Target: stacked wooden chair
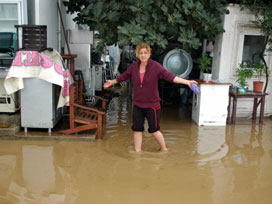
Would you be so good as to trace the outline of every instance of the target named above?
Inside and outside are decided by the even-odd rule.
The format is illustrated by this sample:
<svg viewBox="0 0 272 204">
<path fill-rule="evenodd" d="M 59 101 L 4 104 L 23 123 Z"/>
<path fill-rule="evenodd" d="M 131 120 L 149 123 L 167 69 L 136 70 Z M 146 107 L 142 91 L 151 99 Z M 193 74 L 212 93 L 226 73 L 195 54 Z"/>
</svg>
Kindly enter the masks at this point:
<svg viewBox="0 0 272 204">
<path fill-rule="evenodd" d="M 106 108 L 107 100 L 103 98 L 98 96 L 94 96 L 86 94 L 83 93 L 83 80 L 78 80 L 74 82 L 74 83 L 70 88 L 70 104 L 69 113 L 70 117 L 69 118 L 70 128 L 66 130 L 62 130 L 61 133 L 66 134 L 70 134 L 77 133 L 83 131 L 95 129 L 97 129 L 97 137 L 98 139 L 102 139 L 102 126 L 106 121 Z M 101 105 L 99 106 L 88 106 L 86 102 L 85 101 L 85 97 L 93 97 L 97 99 L 95 100 L 100 100 L 100 102 L 96 103 Z"/>
</svg>

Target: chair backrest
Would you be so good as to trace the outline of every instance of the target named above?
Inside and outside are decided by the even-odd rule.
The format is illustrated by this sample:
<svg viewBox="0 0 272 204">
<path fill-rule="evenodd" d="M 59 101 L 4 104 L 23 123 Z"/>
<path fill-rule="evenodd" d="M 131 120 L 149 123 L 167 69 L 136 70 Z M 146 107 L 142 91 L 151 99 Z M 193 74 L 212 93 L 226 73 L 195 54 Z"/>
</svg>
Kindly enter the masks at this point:
<svg viewBox="0 0 272 204">
<path fill-rule="evenodd" d="M 72 87 L 71 91 L 72 99 L 71 97 L 70 95 L 70 100 L 74 102 L 75 103 L 82 105 L 84 103 L 83 92 L 83 81 L 81 80 L 75 80 L 73 85 L 70 87 Z"/>
<path fill-rule="evenodd" d="M 11 32 L 0 32 L 0 52 L 3 53 L 12 53 L 10 54 L 14 55 L 16 47 L 16 34 Z"/>
</svg>

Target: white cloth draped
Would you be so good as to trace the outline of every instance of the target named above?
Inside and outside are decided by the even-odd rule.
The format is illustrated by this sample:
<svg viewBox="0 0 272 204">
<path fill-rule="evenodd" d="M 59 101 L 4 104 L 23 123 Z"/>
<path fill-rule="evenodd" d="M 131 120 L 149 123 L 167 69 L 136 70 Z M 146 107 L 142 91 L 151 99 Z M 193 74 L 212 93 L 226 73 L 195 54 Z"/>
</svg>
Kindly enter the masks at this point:
<svg viewBox="0 0 272 204">
<path fill-rule="evenodd" d="M 68 70 L 64 68 L 62 58 L 60 54 L 56 50 L 50 51 L 47 50 L 40 53 L 37 51 L 19 51 L 16 56 L 13 62 L 5 79 L 4 84 L 7 93 L 11 94 L 15 92 L 24 88 L 23 79 L 24 78 L 36 77 L 46 81 L 50 83 L 58 85 L 62 87 L 61 92 L 58 103 L 58 108 L 65 105 L 69 105 L 69 90 L 70 86 L 73 82 L 73 78 Z M 32 88 L 37 88 L 36 86 Z"/>
</svg>

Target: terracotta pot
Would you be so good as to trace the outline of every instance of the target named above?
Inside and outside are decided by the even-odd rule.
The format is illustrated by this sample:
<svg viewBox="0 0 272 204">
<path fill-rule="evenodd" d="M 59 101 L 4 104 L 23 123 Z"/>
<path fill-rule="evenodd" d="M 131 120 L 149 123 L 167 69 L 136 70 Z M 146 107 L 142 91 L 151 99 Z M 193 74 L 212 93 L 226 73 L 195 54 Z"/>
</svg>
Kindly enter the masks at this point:
<svg viewBox="0 0 272 204">
<path fill-rule="evenodd" d="M 256 92 L 261 93 L 263 89 L 263 86 L 264 82 L 260 81 L 254 81 L 253 84 L 253 91 Z"/>
</svg>

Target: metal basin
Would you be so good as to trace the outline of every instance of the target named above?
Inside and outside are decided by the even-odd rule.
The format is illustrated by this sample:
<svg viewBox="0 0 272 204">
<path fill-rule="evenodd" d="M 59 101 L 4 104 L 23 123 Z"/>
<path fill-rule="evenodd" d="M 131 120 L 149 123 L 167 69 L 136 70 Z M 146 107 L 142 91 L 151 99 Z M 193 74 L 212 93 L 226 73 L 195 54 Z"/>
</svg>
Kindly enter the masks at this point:
<svg viewBox="0 0 272 204">
<path fill-rule="evenodd" d="M 190 55 L 185 51 L 181 49 L 177 49 L 177 48 L 168 52 L 165 56 L 163 60 L 163 66 L 170 72 L 182 78 L 188 78 L 188 77 L 192 70 L 192 59 Z"/>
</svg>

